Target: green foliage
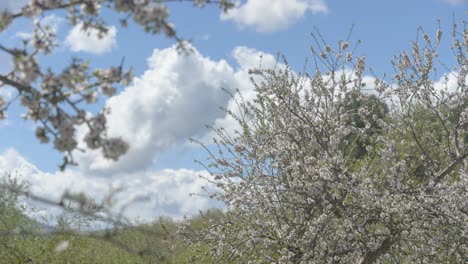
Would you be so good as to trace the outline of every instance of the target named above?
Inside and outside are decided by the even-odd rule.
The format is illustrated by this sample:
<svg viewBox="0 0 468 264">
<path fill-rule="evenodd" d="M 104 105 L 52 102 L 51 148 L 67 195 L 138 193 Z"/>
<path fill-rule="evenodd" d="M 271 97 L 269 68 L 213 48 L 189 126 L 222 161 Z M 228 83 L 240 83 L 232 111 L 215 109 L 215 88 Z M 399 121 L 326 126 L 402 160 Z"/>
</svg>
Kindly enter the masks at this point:
<svg viewBox="0 0 468 264">
<path fill-rule="evenodd" d="M 346 94 L 345 99 L 339 105 L 339 107 L 343 107 L 347 115 L 346 121 L 346 125 L 351 125 L 357 128 L 364 129 L 366 125 L 370 128 L 364 133 L 350 133 L 345 139 L 346 143 L 343 144 L 345 158 L 351 162 L 355 162 L 357 160 L 362 159 L 368 154 L 367 147 L 372 145 L 371 143 L 373 138 L 382 130 L 377 121 L 387 117 L 389 110 L 387 104 L 381 100 L 380 100 L 374 95 L 364 95 L 355 91 Z"/>
<path fill-rule="evenodd" d="M 54 231 L 47 231 L 38 223 L 25 216 L 26 208 L 18 206 L 20 200 L 18 196 L 6 191 L 0 191 L 0 263 L 44 263 L 57 264 L 68 263 L 72 264 L 97 263 L 109 264 L 120 263 L 155 263 L 168 264 L 185 263 L 190 260 L 195 251 L 192 247 L 186 245 L 183 238 L 176 234 L 181 223 L 168 218 L 162 218 L 150 224 L 141 224 L 134 227 L 127 227 L 115 229 L 89 231 L 77 230 L 76 226 L 88 228 L 90 223 L 86 223 L 89 219 L 82 217 L 62 217 Z M 190 219 L 188 223 L 194 231 L 203 228 L 203 221 L 209 218 L 214 219 L 219 218 L 220 211 L 215 211 Z"/>
</svg>

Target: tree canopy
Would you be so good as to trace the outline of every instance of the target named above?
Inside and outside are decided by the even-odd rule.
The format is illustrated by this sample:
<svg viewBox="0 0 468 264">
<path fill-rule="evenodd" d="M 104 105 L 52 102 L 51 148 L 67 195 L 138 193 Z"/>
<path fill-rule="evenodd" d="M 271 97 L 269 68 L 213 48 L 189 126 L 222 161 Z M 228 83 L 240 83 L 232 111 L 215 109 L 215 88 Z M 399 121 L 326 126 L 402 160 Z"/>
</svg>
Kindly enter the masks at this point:
<svg viewBox="0 0 468 264">
<path fill-rule="evenodd" d="M 325 43 L 312 51 L 317 66 L 312 73 L 296 73 L 288 67 L 265 70 L 257 69 L 253 70 L 262 80 L 255 82 L 256 97 L 253 103 L 237 97 L 238 112 L 228 111 L 238 122 L 239 129 L 232 133 L 222 128 L 216 128 L 218 151 L 210 152 L 211 160 L 206 166 L 214 178 L 219 191 L 210 196 L 226 203 L 227 209 L 221 220 L 212 224 L 208 221 L 204 229 L 197 232 L 187 232 L 188 241 L 205 249 L 207 243 L 210 249 L 205 255 L 206 259 L 220 263 L 463 263 L 468 257 L 467 162 L 468 150 L 467 131 L 468 99 L 467 74 L 468 30 L 453 32 L 453 50 L 458 64 L 440 82 L 429 77 L 439 66 L 434 62 L 441 36 L 440 30 L 433 40 L 424 32 L 420 41 L 414 43 L 412 54 L 404 52 L 394 58 L 395 74 L 389 81 L 373 76 L 371 82 L 363 80 L 368 68 L 363 57 L 354 57 L 348 51 L 349 44 L 343 40 L 335 50 Z"/>
</svg>

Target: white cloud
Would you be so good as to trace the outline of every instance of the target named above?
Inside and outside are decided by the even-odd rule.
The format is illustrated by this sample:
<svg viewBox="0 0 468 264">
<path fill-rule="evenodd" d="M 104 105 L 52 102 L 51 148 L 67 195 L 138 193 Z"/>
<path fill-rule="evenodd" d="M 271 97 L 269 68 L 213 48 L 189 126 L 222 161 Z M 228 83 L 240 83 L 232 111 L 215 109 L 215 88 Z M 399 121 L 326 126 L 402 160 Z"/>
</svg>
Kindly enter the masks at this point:
<svg viewBox="0 0 468 264">
<path fill-rule="evenodd" d="M 90 28 L 86 30 L 82 30 L 82 24 L 80 23 L 73 27 L 70 31 L 65 40 L 65 45 L 69 47 L 74 52 L 82 51 L 97 54 L 102 54 L 110 51 L 117 46 L 116 38 L 117 30 L 114 26 L 109 27 L 107 33 L 99 39 L 99 33 L 98 29 Z"/>
<path fill-rule="evenodd" d="M 238 65 L 236 71 L 225 60 L 215 61 L 203 56 L 193 47 L 194 52 L 190 54 L 179 53 L 175 46 L 162 50 L 155 50 L 148 60 L 149 68 L 143 75 L 137 78 L 134 83 L 118 95 L 109 99 L 105 105 L 111 110 L 108 119 L 108 135 L 121 137 L 131 145 L 128 152 L 116 162 L 103 158 L 100 151 L 86 150 L 86 152 L 77 152 L 76 157 L 81 169 L 88 172 L 105 176 L 131 172 L 151 167 L 160 154 L 174 146 L 188 143 L 189 138 L 200 138 L 207 143 L 214 135 L 205 125 L 221 126 L 231 130 L 236 129 L 236 122 L 219 109 L 220 106 L 237 112 L 235 101 L 220 88 L 225 88 L 232 91 L 239 89 L 245 99 L 252 100 L 255 96 L 248 72 L 249 68 L 258 68 L 261 62 L 261 68 L 270 68 L 275 66 L 276 58 L 272 55 L 245 47 L 238 47 L 234 49 L 232 54 Z M 81 130 L 80 137 L 86 132 Z"/>
<path fill-rule="evenodd" d="M 47 173 L 43 172 L 28 161 L 14 149 L 8 149 L 0 155 L 0 179 L 8 174 L 22 182 L 28 183 L 31 192 L 39 196 L 58 201 L 63 193 L 68 190 L 73 193 L 83 192 L 97 201 L 101 200 L 114 188 L 124 187 L 116 197 L 115 211 L 119 211 L 120 207 L 126 204 L 131 204 L 124 212 L 127 218 L 150 221 L 160 216 L 169 216 L 180 220 L 185 215 L 189 216 L 195 215 L 201 210 L 205 210 L 215 207 L 220 207 L 220 203 L 214 201 L 206 197 L 196 196 L 190 196 L 191 193 L 204 194 L 202 186 L 209 187 L 207 181 L 199 177 L 199 175 L 209 176 L 206 171 L 195 171 L 186 169 L 153 171 L 146 171 L 122 175 L 117 179 L 98 177 L 77 171 L 69 170 L 63 172 Z M 59 216 L 61 209 L 34 202 L 34 206 L 45 209 L 40 213 L 35 212 L 32 216 Z"/>
<path fill-rule="evenodd" d="M 240 114 L 236 100 L 238 100 L 242 97 L 245 101 L 253 102 L 256 96 L 253 85 L 251 81 L 251 77 L 256 83 L 262 80 L 258 75 L 252 75 L 247 72 L 252 69 L 272 69 L 276 67 L 278 69 L 284 69 L 286 65 L 277 62 L 277 58 L 271 54 L 259 51 L 255 49 L 242 46 L 238 46 L 232 50 L 232 55 L 238 65 L 238 68 L 234 74 L 234 77 L 238 85 L 236 86 L 240 93 L 236 93 L 233 98 L 230 99 L 225 108 L 235 114 Z M 238 123 L 231 115 L 223 114 L 223 117 L 217 118 L 213 125 L 216 127 L 221 127 L 231 132 L 241 129 Z M 215 132 L 211 131 L 201 137 L 201 141 L 205 143 L 211 142 L 214 137 L 218 137 Z"/>
<path fill-rule="evenodd" d="M 327 14 L 330 12 L 324 0 L 247 0 L 244 4 L 221 15 L 221 20 L 233 20 L 240 28 L 251 27 L 260 32 L 271 32 L 287 28 L 304 17 L 307 12 Z"/>
<path fill-rule="evenodd" d="M 243 46 L 239 46 L 233 49 L 232 55 L 238 64 L 242 72 L 246 72 L 250 69 L 255 68 L 260 68 L 266 69 L 275 67 L 277 61 L 276 57 L 271 54 L 259 51 L 255 49 Z"/>
<path fill-rule="evenodd" d="M 131 147 L 127 154 L 116 163 L 105 159 L 96 151 L 88 151 L 83 154 L 77 153 L 81 167 L 90 171 L 111 172 L 132 171 L 151 166 L 160 152 L 176 144 L 184 143 L 191 137 L 207 132 L 206 124 L 211 124 L 218 118 L 223 116 L 223 112 L 219 110 L 219 106 L 225 106 L 230 98 L 222 90 L 222 88 L 233 89 L 237 87 L 233 69 L 224 60 L 214 61 L 201 55 L 194 47 L 194 53 L 188 54 L 182 53 L 174 46 L 163 50 L 156 49 L 148 60 L 149 69 L 141 76 L 135 79 L 134 83 L 118 95 L 108 100 L 106 106 L 112 111 L 108 117 L 108 128 L 110 136 L 119 136 L 130 143 Z"/>
<path fill-rule="evenodd" d="M 65 19 L 54 14 L 52 14 L 46 16 L 40 20 L 40 24 L 43 26 L 48 26 L 54 31 L 52 32 L 57 32 L 65 20 L 63 20 Z"/>
</svg>

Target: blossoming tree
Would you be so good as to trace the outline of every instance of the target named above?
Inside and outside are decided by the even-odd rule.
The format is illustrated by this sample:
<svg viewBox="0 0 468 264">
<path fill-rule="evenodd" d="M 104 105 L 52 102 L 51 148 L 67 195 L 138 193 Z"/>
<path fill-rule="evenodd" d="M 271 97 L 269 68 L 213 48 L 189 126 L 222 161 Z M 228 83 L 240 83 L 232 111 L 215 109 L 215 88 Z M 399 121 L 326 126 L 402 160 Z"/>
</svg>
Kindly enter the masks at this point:
<svg viewBox="0 0 468 264">
<path fill-rule="evenodd" d="M 468 258 L 468 170 L 468 88 L 467 84 L 468 64 L 468 28 L 459 31 L 455 26 L 452 47 L 458 64 L 439 80 L 435 81 L 430 77 L 439 66 L 435 60 L 442 33 L 438 31 L 434 39 L 421 30 L 421 40 L 414 42 L 411 53 L 404 52 L 394 57 L 395 75 L 389 80 L 364 75 L 367 69 L 364 57 L 354 57 L 347 41 L 341 41 L 335 49 L 318 40 L 314 55 L 316 67 L 312 73 L 295 73 L 289 67 L 266 70 L 256 69 L 251 72 L 260 75 L 261 81 L 255 83 L 256 99 L 252 103 L 237 97 L 238 111 L 230 110 L 226 112 L 237 120 L 240 130 L 231 133 L 222 128 L 216 129 L 218 150 L 211 153 L 211 161 L 205 165 L 212 175 L 219 191 L 209 196 L 226 203 L 227 208 L 220 221 L 207 221 L 202 231 L 181 230 L 189 242 L 200 246 L 199 259 L 216 263 L 463 263 Z"/>
<path fill-rule="evenodd" d="M 126 85 L 132 78 L 132 71 L 124 69 L 123 65 L 106 69 L 91 69 L 86 61 L 75 59 L 60 71 L 54 71 L 49 68 L 42 67 L 38 57 L 42 55 L 52 53 L 57 46 L 55 32 L 47 25 L 43 25 L 39 17 L 45 13 L 63 9 L 67 11 L 67 18 L 71 25 L 82 25 L 83 30 L 92 29 L 98 30 L 100 36 L 106 36 L 109 27 L 100 15 L 100 10 L 106 8 L 121 14 L 125 16 L 120 22 L 122 26 L 126 25 L 128 19 L 132 19 L 150 33 L 163 33 L 167 36 L 175 39 L 181 43 L 182 39 L 176 34 L 175 27 L 168 21 L 169 11 L 165 3 L 171 0 L 154 1 L 150 0 L 33 0 L 28 3 L 19 11 L 15 13 L 9 10 L 0 10 L 0 33 L 5 30 L 19 18 L 34 19 L 34 33 L 31 38 L 27 39 L 23 47 L 8 47 L 0 43 L 0 51 L 9 55 L 13 61 L 13 66 L 10 72 L 5 74 L 0 74 L 0 89 L 9 86 L 16 90 L 20 98 L 20 102 L 27 110 L 26 118 L 38 124 L 36 131 L 37 138 L 43 143 L 47 143 L 52 139 L 55 148 L 64 154 L 64 162 L 61 166 L 62 170 L 68 164 L 73 163 L 72 151 L 76 149 L 78 144 L 74 136 L 77 125 L 84 125 L 88 127 L 88 132 L 84 139 L 89 149 L 101 149 L 105 157 L 116 160 L 127 151 L 129 144 L 118 138 L 110 138 L 106 136 L 106 110 L 95 116 L 86 115 L 86 103 L 94 103 L 100 93 L 106 96 L 112 96 L 116 90 L 116 85 Z M 218 4 L 224 11 L 233 6 L 231 0 L 188 0 L 180 2 L 188 2 L 200 7 L 206 4 Z M 5 118 L 7 109 L 11 102 L 0 96 L 0 117 Z"/>
</svg>

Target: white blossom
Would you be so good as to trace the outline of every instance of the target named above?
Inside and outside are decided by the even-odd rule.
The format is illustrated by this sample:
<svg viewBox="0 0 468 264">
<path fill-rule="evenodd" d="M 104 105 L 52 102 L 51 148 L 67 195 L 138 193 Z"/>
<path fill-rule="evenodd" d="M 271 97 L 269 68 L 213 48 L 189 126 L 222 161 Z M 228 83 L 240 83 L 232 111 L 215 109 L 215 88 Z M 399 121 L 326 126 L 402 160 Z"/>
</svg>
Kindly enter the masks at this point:
<svg viewBox="0 0 468 264">
<path fill-rule="evenodd" d="M 112 139 L 107 139 L 103 141 L 102 146 L 103 144 L 103 151 L 104 157 L 114 160 L 116 160 L 122 155 L 127 152 L 128 148 L 129 150 L 129 145 L 121 139 L 119 138 L 110 138 Z"/>
<path fill-rule="evenodd" d="M 431 62 L 435 55 L 435 49 L 424 49 L 422 55 L 429 59 L 415 64 L 407 53 L 403 53 L 393 62 L 397 72 L 398 85 L 388 85 L 382 78 L 375 81 L 379 96 L 364 93 L 363 77 L 366 70 L 365 57 L 357 57 L 354 64 L 351 52 L 337 69 L 353 66 L 351 74 L 339 74 L 338 69 L 322 73 L 319 65 L 312 74 L 297 74 L 288 69 L 282 72 L 263 70 L 255 87 L 255 104 L 242 100 L 237 101 L 241 118 L 237 118 L 241 131 L 235 133 L 215 127 L 217 151 L 205 146 L 212 158 L 205 166 L 218 183 L 219 191 L 205 195 L 225 203 L 228 210 L 215 222 L 204 221 L 205 227 L 198 231 L 183 229 L 187 241 L 199 247 L 215 262 L 264 263 L 414 263 L 464 263 L 468 250 L 466 239 L 468 217 L 466 213 L 468 207 L 466 191 L 468 157 L 466 120 L 468 115 L 466 103 L 468 60 L 459 59 L 458 89 L 448 97 L 437 94 L 427 71 L 433 69 Z M 320 62 L 334 61 L 338 53 L 313 53 Z M 466 58 L 467 47 L 455 47 L 454 52 L 460 58 Z M 393 104 L 387 105 L 383 96 L 398 98 Z M 340 82 L 329 76 L 341 76 Z"/>
</svg>

